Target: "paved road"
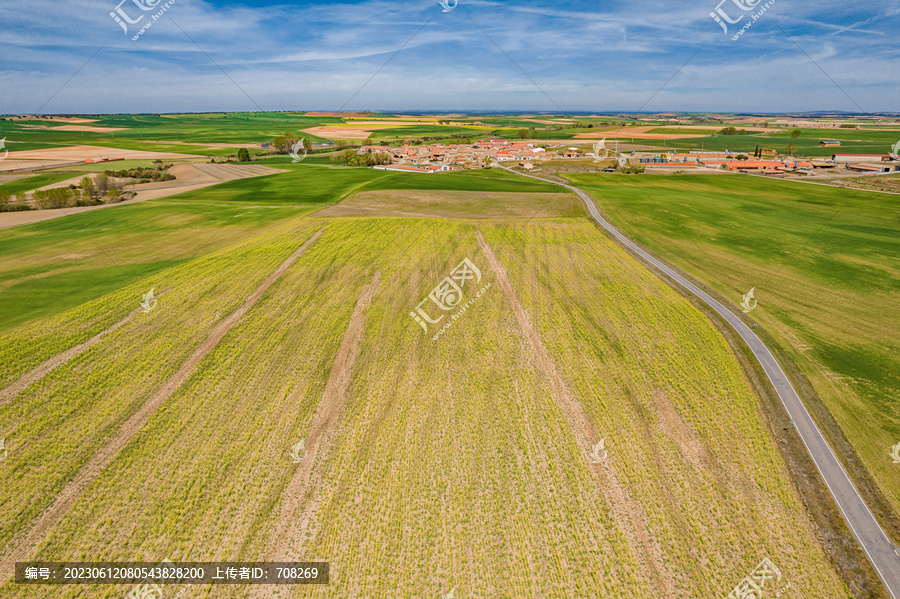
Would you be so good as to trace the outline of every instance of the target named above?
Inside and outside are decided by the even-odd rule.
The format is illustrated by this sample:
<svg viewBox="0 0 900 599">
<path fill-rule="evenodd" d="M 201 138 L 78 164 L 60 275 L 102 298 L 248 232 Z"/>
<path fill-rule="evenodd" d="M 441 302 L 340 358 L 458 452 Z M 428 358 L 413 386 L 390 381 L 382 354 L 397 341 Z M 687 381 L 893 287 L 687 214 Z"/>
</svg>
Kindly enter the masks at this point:
<svg viewBox="0 0 900 599">
<path fill-rule="evenodd" d="M 620 233 L 601 216 L 592 198 L 576 187 L 520 173 L 501 166 L 504 169 L 519 175 L 562 186 L 580 195 L 594 219 L 624 245 L 640 256 L 645 262 L 649 263 L 708 304 L 736 330 L 748 345 L 763 367 L 794 423 L 798 432 L 850 528 L 878 573 L 892 599 L 900 599 L 900 549 L 892 544 L 858 492 L 782 369 L 768 348 L 739 317 L 713 298 Z"/>
</svg>

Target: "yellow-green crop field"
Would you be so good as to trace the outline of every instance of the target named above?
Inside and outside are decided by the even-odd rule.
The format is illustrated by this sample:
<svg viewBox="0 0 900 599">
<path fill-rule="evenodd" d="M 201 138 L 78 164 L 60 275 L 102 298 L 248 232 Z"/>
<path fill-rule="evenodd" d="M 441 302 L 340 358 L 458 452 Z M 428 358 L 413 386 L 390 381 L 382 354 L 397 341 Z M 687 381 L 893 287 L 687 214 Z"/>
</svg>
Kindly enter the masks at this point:
<svg viewBox="0 0 900 599">
<path fill-rule="evenodd" d="M 164 292 L 155 311 L 143 313 L 0 408 L 9 457 L 0 463 L 0 544 L 6 545 L 27 531 L 84 464 L 171 377 L 221 320 L 231 314 L 288 256 L 322 230 L 321 237 L 270 287 L 51 526 L 25 560 L 171 561 L 272 560 L 283 546 L 290 561 L 330 561 L 331 583 L 326 586 L 188 586 L 166 591 L 165 598 L 440 598 L 454 590 L 454 598 L 574 598 L 724 597 L 766 557 L 780 569 L 787 597 L 849 598 L 850 593 L 827 558 L 771 435 L 760 404 L 729 345 L 706 317 L 581 218 L 510 220 L 320 218 L 313 215 L 293 218 L 265 233 L 169 270 L 46 321 L 9 330 L 0 349 L 0 379 L 3 387 L 46 359 L 104 328 L 124 318 L 151 285 Z M 435 342 L 409 315 L 466 257 L 482 275 L 463 288 L 466 309 Z M 18 586 L 7 580 L 0 587 L 2 598 L 122 598 L 132 589 L 120 586 Z M 306 462 L 294 463 L 289 450 L 317 426 L 326 423 Z M 544 361 L 513 308 L 519 301 L 550 357 Z M 594 464 L 584 450 L 586 429 L 605 441 L 602 459 Z M 358 336 L 349 334 L 360 295 L 375 281 L 374 295 L 363 310 Z M 506 287 L 476 237 L 480 231 L 510 283 Z M 567 397 L 584 413 L 586 427 L 574 426 Z M 564 391 L 547 376 L 550 370 L 560 373 Z"/>
</svg>

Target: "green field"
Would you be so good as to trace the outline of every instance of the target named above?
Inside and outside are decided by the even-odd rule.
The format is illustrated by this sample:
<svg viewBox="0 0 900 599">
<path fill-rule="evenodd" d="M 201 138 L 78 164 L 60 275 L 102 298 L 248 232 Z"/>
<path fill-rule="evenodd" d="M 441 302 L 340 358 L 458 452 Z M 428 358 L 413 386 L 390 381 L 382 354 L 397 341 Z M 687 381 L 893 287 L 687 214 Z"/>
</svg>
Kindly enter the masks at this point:
<svg viewBox="0 0 900 599">
<path fill-rule="evenodd" d="M 555 186 L 527 181 L 500 171 L 480 171 L 421 176 L 378 171 L 290 164 L 290 159 L 284 158 L 265 163 L 291 172 L 278 175 L 234 181 L 177 196 L 91 212 L 1 232 L 0 247 L 0 331 L 42 316 L 49 316 L 187 260 L 227 246 L 287 219 L 338 201 L 352 193 L 366 190 L 422 188 L 436 190 L 515 192 L 557 192 Z"/>
<path fill-rule="evenodd" d="M 95 452 L 155 392 L 218 322 L 281 260 L 319 229 L 323 235 L 202 362 L 43 536 L 38 553 L 41 559 L 264 559 L 283 543 L 292 559 L 328 559 L 333 578 L 330 586 L 279 588 L 278 597 L 443 596 L 453 587 L 460 596 L 620 597 L 624 598 L 724 596 L 766 556 L 778 564 L 798 596 L 850 597 L 848 591 L 822 551 L 754 394 L 729 346 L 704 316 L 580 217 L 488 223 L 430 219 L 392 219 L 386 229 L 369 219 L 327 219 L 299 216 L 237 244 L 162 271 L 66 313 L 9 331 L 2 346 L 3 381 L 28 369 L 17 348 L 31 344 L 35 330 L 51 333 L 91 325 L 103 309 L 122 316 L 122 300 L 152 285 L 168 291 L 155 311 L 137 318 L 0 409 L 12 453 L 0 466 L 5 476 L 0 540 L 25 530 Z M 487 291 L 438 343 L 422 332 L 407 313 L 465 256 L 478 266 Z M 358 296 L 374 279 L 377 285 L 358 332 L 358 356 L 348 369 L 346 390 L 325 400 Z M 288 457 L 290 446 L 307 436 L 324 403 L 337 410 L 316 450 L 312 478 L 294 495 L 299 466 Z M 84 593 L 79 587 L 29 587 L 6 584 L 3 597 L 72 599 Z M 198 596 L 233 599 L 255 596 L 248 587 L 210 587 L 189 591 Z M 129 587 L 94 586 L 92 599 L 123 597 Z M 586 453 L 601 437 L 607 440 L 605 461 L 592 465 Z M 543 341 L 534 342 L 515 307 L 519 302 Z"/>
<path fill-rule="evenodd" d="M 751 133 L 747 135 L 728 136 L 716 134 L 708 138 L 666 140 L 666 147 L 676 149 L 687 150 L 702 147 L 707 150 L 752 153 L 758 145 L 761 149 L 775 149 L 783 154 L 790 144 L 797 146 L 796 155 L 822 158 L 831 156 L 836 153 L 861 154 L 889 154 L 893 145 L 900 139 L 900 130 L 854 129 L 800 129 L 802 135 L 796 139 L 791 137 L 791 129 L 776 133 Z M 839 147 L 819 147 L 819 143 L 826 140 L 840 140 L 843 144 Z M 643 143 L 660 143 L 644 139 Z"/>
<path fill-rule="evenodd" d="M 710 287 L 736 307 L 753 286 L 760 306 L 749 315 L 799 368 L 829 410 L 896 512 L 900 512 L 900 481 L 889 456 L 890 447 L 900 441 L 900 413 L 897 409 L 900 381 L 896 366 L 900 348 L 900 309 L 896 300 L 900 285 L 900 237 L 900 207 L 895 196 L 742 176 L 663 176 L 648 178 L 580 176 L 570 176 L 571 180 L 594 196 L 613 222 L 646 247 Z"/>
<path fill-rule="evenodd" d="M 8 190 L 12 194 L 18 194 L 35 190 L 45 186 L 61 182 L 75 177 L 81 174 L 83 169 L 73 171 L 46 173 L 15 180 L 4 184 L 0 184 L 0 188 Z"/>
<path fill-rule="evenodd" d="M 95 145 L 128 149 L 182 153 L 196 152 L 204 146 L 185 146 L 178 144 L 153 144 L 140 142 L 179 141 L 194 143 L 255 143 L 268 141 L 286 131 L 298 132 L 303 129 L 331 123 L 341 123 L 341 119 L 325 117 L 306 117 L 298 114 L 284 113 L 220 113 L 189 115 L 123 115 L 84 117 L 96 121 L 84 124 L 93 127 L 128 128 L 124 131 L 106 132 L 82 132 L 60 131 L 52 129 L 70 123 L 49 121 L 0 121 L 0 138 L 6 137 L 11 151 L 70 145 Z M 315 141 L 323 141 L 317 137 L 304 134 Z M 204 150 L 203 155 L 217 150 Z M 230 154 L 235 150 L 225 150 Z"/>
</svg>

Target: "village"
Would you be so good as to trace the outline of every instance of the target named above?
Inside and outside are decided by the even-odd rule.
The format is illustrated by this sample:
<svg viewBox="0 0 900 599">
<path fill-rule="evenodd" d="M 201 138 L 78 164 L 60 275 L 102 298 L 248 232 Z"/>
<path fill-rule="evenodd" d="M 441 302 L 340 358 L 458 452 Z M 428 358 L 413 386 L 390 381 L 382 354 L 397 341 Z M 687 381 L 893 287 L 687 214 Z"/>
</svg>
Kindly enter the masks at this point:
<svg viewBox="0 0 900 599">
<path fill-rule="evenodd" d="M 412 145 L 409 141 L 398 147 L 364 145 L 357 151 L 359 155 L 388 154 L 392 163 L 373 167 L 380 170 L 420 173 L 433 173 L 488 168 L 497 163 L 530 171 L 549 161 L 565 161 L 576 162 L 591 158 L 598 171 L 613 172 L 618 169 L 637 167 L 648 172 L 674 170 L 689 170 L 745 172 L 780 177 L 787 175 L 809 176 L 818 173 L 875 175 L 900 172 L 900 160 L 890 154 L 833 154 L 830 159 L 801 159 L 780 154 L 775 149 L 761 149 L 755 156 L 740 152 L 698 150 L 653 152 L 636 150 L 622 151 L 591 145 L 552 144 L 503 140 L 492 140 L 466 144 L 442 144 Z M 828 144 L 840 145 L 836 142 L 822 142 L 823 148 Z"/>
</svg>

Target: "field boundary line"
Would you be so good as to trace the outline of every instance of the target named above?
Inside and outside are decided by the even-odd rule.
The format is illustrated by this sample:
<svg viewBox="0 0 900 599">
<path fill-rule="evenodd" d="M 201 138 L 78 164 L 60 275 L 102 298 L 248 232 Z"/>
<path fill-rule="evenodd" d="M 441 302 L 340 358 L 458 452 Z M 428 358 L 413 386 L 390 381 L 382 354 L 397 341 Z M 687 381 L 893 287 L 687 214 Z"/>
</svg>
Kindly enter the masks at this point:
<svg viewBox="0 0 900 599">
<path fill-rule="evenodd" d="M 594 220 L 623 246 L 638 256 L 640 261 L 659 277 L 665 280 L 654 268 L 711 307 L 739 334 L 761 365 L 791 419 L 795 421 L 795 428 L 853 535 L 870 561 L 892 599 L 900 599 L 900 549 L 891 542 L 857 489 L 777 360 L 765 344 L 740 317 L 618 230 L 600 214 L 592 197 L 575 186 L 529 175 L 498 165 L 502 168 L 516 175 L 556 184 L 568 189 L 581 197 Z"/>
<path fill-rule="evenodd" d="M 32 555 L 51 528 L 74 504 L 81 494 L 114 459 L 118 454 L 148 422 L 157 409 L 186 381 L 198 365 L 270 288 L 324 232 L 324 226 L 293 253 L 242 303 L 240 307 L 214 328 L 205 341 L 194 351 L 177 372 L 166 381 L 120 428 L 116 435 L 107 441 L 79 470 L 75 477 L 60 490 L 55 499 L 25 534 L 12 541 L 0 560 L 0 585 L 12 576 L 16 562 Z"/>
<path fill-rule="evenodd" d="M 540 334 L 517 297 L 505 270 L 481 232 L 477 230 L 475 235 L 507 299 L 510 303 L 522 331 L 532 348 L 537 366 L 549 380 L 553 396 L 573 432 L 576 443 L 586 460 L 592 449 L 592 440 L 598 438 L 596 431 L 581 403 L 573 396 L 555 362 L 544 344 Z M 615 516 L 616 523 L 638 560 L 650 572 L 652 582 L 656 588 L 665 589 L 665 597 L 676 597 L 674 577 L 663 559 L 663 551 L 657 542 L 648 535 L 648 520 L 642 506 L 631 498 L 621 481 L 611 460 L 605 460 L 602 467 L 589 468 L 598 480 L 598 489 L 607 499 L 608 506 Z"/>
<path fill-rule="evenodd" d="M 283 492 L 280 512 L 274 528 L 275 534 L 271 544 L 275 561 L 289 561 L 290 541 L 301 540 L 318 505 L 319 482 L 313 475 L 313 466 L 321 454 L 323 461 L 329 453 L 330 437 L 328 428 L 339 416 L 345 405 L 354 367 L 360 351 L 365 321 L 365 311 L 370 304 L 380 284 L 381 271 L 377 271 L 371 282 L 363 287 L 344 334 L 322 396 L 305 439 L 306 454 Z M 254 596 L 262 596 L 263 587 L 256 587 Z"/>
<path fill-rule="evenodd" d="M 81 343 L 50 358 L 22 376 L 4 389 L 0 390 L 0 409 L 8 404 L 20 393 L 28 387 L 42 379 L 57 369 L 83 353 L 107 336 L 130 322 L 143 308 L 137 307 L 124 318 L 109 328 L 97 334 L 88 340 Z M 166 290 L 156 297 L 160 298 L 170 290 Z"/>
</svg>

